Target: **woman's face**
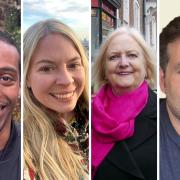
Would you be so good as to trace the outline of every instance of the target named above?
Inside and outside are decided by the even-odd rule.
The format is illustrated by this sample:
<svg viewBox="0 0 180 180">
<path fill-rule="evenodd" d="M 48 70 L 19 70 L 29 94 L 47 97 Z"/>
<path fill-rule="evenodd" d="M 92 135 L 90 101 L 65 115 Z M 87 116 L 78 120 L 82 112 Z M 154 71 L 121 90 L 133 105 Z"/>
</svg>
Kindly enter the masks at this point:
<svg viewBox="0 0 180 180">
<path fill-rule="evenodd" d="M 117 95 L 119 95 L 123 93 L 124 92 L 128 92 L 134 89 L 140 85 L 143 81 L 145 77 L 146 73 L 146 70 L 145 61 L 141 47 L 138 44 L 132 37 L 126 34 L 122 34 L 117 36 L 110 42 L 106 52 L 105 69 L 105 73 L 108 80 L 108 81 L 112 87 L 113 92 Z"/>
<path fill-rule="evenodd" d="M 62 35 L 53 33 L 55 34 L 50 34 L 44 37 L 40 40 L 32 57 L 28 74 L 27 79 L 27 84 L 29 88 L 31 88 L 33 94 L 38 101 L 46 107 L 59 113 L 71 113 L 75 107 L 78 99 L 82 93 L 85 85 L 85 73 L 84 68 L 82 64 L 82 60 L 79 54 L 71 41 Z"/>
</svg>

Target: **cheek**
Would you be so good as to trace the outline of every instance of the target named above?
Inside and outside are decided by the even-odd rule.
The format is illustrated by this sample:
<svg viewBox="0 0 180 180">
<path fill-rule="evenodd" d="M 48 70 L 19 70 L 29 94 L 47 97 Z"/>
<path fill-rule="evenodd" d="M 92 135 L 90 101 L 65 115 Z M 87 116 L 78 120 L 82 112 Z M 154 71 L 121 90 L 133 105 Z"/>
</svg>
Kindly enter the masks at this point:
<svg viewBox="0 0 180 180">
<path fill-rule="evenodd" d="M 5 93 L 6 93 L 6 95 L 13 105 L 14 104 L 17 102 L 19 93 L 19 86 L 18 85 L 7 89 Z"/>
<path fill-rule="evenodd" d="M 106 62 L 105 67 L 105 74 L 107 78 L 111 76 L 114 72 L 116 69 L 117 64 L 114 62 L 115 63 L 111 62 Z"/>
<path fill-rule="evenodd" d="M 132 65 L 136 71 L 137 73 L 138 71 L 138 76 L 145 78 L 143 77 L 145 77 L 147 73 L 146 74 L 147 70 L 145 69 L 147 69 L 145 64 L 142 60 L 136 63 L 132 63 Z"/>
<path fill-rule="evenodd" d="M 81 89 L 84 89 L 85 83 L 85 81 L 89 81 L 88 80 L 85 76 L 85 72 L 83 68 L 82 70 L 73 75 L 76 82 Z"/>
<path fill-rule="evenodd" d="M 178 74 L 176 74 L 176 75 L 171 72 L 171 76 L 166 77 L 165 80 L 165 87 L 166 91 L 171 91 L 172 94 L 180 95 L 180 82 L 179 84 L 180 80 L 180 75 Z"/>
<path fill-rule="evenodd" d="M 37 94 L 40 94 L 47 91 L 52 87 L 53 87 L 53 85 L 54 79 L 52 77 L 48 76 L 47 76 L 33 75 L 35 76 L 31 76 L 29 82 L 30 82 L 30 86 L 32 90 L 35 97 L 36 97 Z"/>
</svg>

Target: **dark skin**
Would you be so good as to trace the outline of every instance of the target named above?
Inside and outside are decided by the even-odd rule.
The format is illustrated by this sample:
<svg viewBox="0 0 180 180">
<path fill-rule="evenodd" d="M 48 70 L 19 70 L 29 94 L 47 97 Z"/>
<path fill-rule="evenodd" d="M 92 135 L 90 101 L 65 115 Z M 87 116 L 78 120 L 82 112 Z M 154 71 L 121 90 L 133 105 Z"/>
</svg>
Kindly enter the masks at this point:
<svg viewBox="0 0 180 180">
<path fill-rule="evenodd" d="M 20 90 L 19 81 L 20 83 L 19 70 L 19 54 L 16 48 L 13 46 L 5 42 L 1 41 L 0 42 L 0 150 L 4 150 L 3 149 L 7 143 L 8 139 L 9 139 L 11 127 L 12 113 L 17 101 Z"/>
</svg>

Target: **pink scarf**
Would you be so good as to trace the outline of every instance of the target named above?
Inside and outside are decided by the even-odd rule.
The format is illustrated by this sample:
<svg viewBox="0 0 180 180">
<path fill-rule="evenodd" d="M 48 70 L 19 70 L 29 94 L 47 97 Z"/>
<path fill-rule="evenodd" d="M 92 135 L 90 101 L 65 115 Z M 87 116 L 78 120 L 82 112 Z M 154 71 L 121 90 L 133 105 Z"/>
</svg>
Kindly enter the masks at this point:
<svg viewBox="0 0 180 180">
<path fill-rule="evenodd" d="M 93 99 L 92 104 L 92 170 L 94 175 L 98 167 L 103 160 L 113 147 L 116 142 L 120 141 L 132 136 L 134 132 L 134 125 L 135 119 L 145 106 L 147 102 L 148 98 L 148 86 L 145 80 L 138 88 L 132 91 L 119 96 L 114 95 L 110 86 L 108 85 L 103 86 L 98 93 Z"/>
</svg>

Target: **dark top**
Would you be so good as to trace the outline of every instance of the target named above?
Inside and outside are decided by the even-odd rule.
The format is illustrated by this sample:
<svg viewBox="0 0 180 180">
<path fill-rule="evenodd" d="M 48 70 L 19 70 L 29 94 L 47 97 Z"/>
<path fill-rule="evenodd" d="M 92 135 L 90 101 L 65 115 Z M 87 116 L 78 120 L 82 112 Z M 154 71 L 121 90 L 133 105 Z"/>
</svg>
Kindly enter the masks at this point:
<svg viewBox="0 0 180 180">
<path fill-rule="evenodd" d="M 166 107 L 166 101 L 164 100 L 163 99 L 160 105 L 160 180 L 179 180 L 180 172 L 180 166 L 179 168 L 180 162 L 180 137 L 175 130 L 171 123 Z"/>
<path fill-rule="evenodd" d="M 21 147 L 21 141 L 20 124 L 18 123 L 14 123 L 14 121 L 12 121 L 11 130 L 10 136 L 8 141 L 7 144 L 3 150 L 0 155 L 0 180 L 20 180 L 21 174 L 21 151 L 20 153 Z"/>
<path fill-rule="evenodd" d="M 113 148 L 100 165 L 95 175 L 94 180 L 121 180 L 119 179 L 126 180 L 157 180 L 157 97 L 155 93 L 151 90 L 149 90 L 149 95 L 147 104 L 141 113 L 137 117 L 135 120 L 135 131 L 133 137 L 116 143 Z"/>
</svg>

